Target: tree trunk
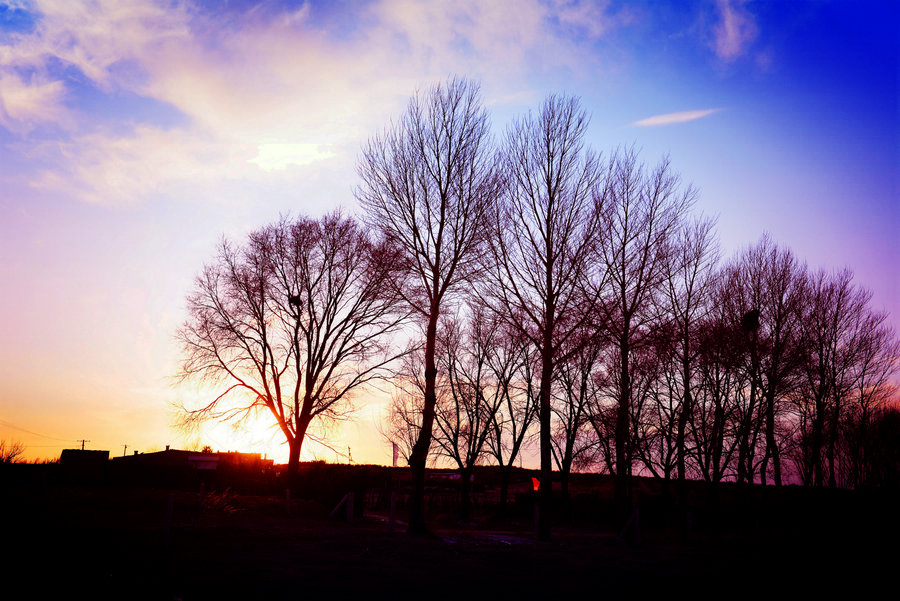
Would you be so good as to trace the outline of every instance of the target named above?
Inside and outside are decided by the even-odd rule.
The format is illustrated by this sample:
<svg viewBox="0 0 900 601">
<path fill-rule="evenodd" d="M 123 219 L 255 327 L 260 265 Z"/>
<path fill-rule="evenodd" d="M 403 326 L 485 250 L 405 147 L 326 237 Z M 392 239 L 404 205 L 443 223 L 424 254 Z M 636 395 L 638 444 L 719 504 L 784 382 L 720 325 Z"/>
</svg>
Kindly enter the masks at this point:
<svg viewBox="0 0 900 601">
<path fill-rule="evenodd" d="M 714 414 L 713 441 L 713 449 L 712 460 L 713 464 L 712 475 L 712 481 L 717 483 L 721 480 L 724 470 L 721 469 L 722 456 L 724 451 L 724 410 L 719 402 L 716 402 Z"/>
<path fill-rule="evenodd" d="M 829 487 L 834 488 L 837 486 L 836 470 L 836 454 L 837 440 L 839 435 L 840 421 L 840 405 L 837 392 L 834 393 L 834 403 L 831 422 L 831 430 L 829 438 L 828 452 L 829 472 Z"/>
<path fill-rule="evenodd" d="M 683 363 L 684 395 L 681 411 L 678 418 L 676 444 L 676 456 L 679 500 L 679 504 L 684 504 L 686 500 L 686 433 L 688 421 L 692 413 L 692 398 L 690 388 L 690 368 L 686 357 Z M 688 349 L 686 344 L 684 354 L 687 355 Z"/>
<path fill-rule="evenodd" d="M 754 330 L 750 339 L 751 365 L 751 377 L 748 410 L 742 425 L 739 446 L 738 475 L 738 483 L 745 482 L 752 485 L 753 475 L 752 463 L 753 459 L 753 448 L 756 444 L 751 444 L 751 437 L 754 424 L 753 414 L 756 402 L 759 363 L 757 355 L 758 333 Z"/>
<path fill-rule="evenodd" d="M 293 437 L 289 442 L 289 456 L 287 474 L 292 477 L 299 473 L 299 459 L 306 432 L 311 421 L 311 417 L 308 411 L 303 410 L 297 418 L 296 423 L 296 431 Z"/>
<path fill-rule="evenodd" d="M 572 460 L 571 453 L 567 452 L 563 460 L 559 475 L 560 481 L 560 487 L 562 510 L 562 520 L 568 523 L 571 520 L 570 509 L 569 484 Z"/>
<path fill-rule="evenodd" d="M 426 333 L 425 364 L 425 384 L 422 426 L 417 440 L 410 455 L 409 463 L 411 468 L 413 489 L 410 504 L 408 532 L 412 534 L 424 534 L 428 532 L 425 520 L 425 503 L 424 496 L 426 463 L 432 437 L 432 430 L 435 417 L 436 395 L 436 379 L 437 371 L 435 362 L 437 325 L 439 314 L 437 303 L 433 301 L 431 307 Z"/>
<path fill-rule="evenodd" d="M 767 455 L 771 457 L 773 465 L 773 477 L 776 487 L 782 486 L 782 482 L 780 454 L 775 434 L 775 392 L 773 387 L 767 395 L 766 410 L 766 437 Z"/>
<path fill-rule="evenodd" d="M 824 485 L 824 479 L 821 452 L 824 445 L 824 420 L 825 420 L 823 403 L 817 399 L 815 403 L 816 409 L 816 413 L 813 422 L 813 447 L 811 450 L 811 458 L 813 466 L 814 485 L 820 487 Z"/>
<path fill-rule="evenodd" d="M 617 413 L 615 436 L 616 465 L 615 484 L 615 503 L 623 515 L 627 515 L 631 503 L 629 486 L 630 480 L 630 461 L 628 445 L 630 430 L 629 426 L 630 420 L 631 386 L 629 368 L 629 354 L 630 350 L 627 338 L 620 339 L 620 360 L 621 364 L 620 383 L 620 398 Z M 628 331 L 628 323 L 623 330 Z"/>
<path fill-rule="evenodd" d="M 299 461 L 301 444 L 295 436 L 293 439 L 289 441 L 289 457 L 287 467 L 287 473 L 289 477 L 295 477 L 299 472 Z"/>
<path fill-rule="evenodd" d="M 541 480 L 538 498 L 539 505 L 537 531 L 539 540 L 545 541 L 550 539 L 552 503 L 552 459 L 551 436 L 551 406 L 550 401 L 552 370 L 552 341 L 548 327 L 546 327 L 547 332 L 544 337 L 544 347 L 542 351 L 542 361 L 540 391 L 540 445 L 541 467 Z"/>
</svg>

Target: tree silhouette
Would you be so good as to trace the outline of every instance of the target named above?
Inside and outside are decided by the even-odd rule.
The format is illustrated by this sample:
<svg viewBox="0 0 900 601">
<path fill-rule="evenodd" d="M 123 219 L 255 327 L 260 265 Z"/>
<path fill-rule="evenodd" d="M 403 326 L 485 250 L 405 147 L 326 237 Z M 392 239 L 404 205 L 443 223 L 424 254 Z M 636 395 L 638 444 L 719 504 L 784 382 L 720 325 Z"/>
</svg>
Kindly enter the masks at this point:
<svg viewBox="0 0 900 601">
<path fill-rule="evenodd" d="M 738 465 L 738 481 L 752 482 L 757 469 L 762 483 L 766 482 L 770 461 L 776 486 L 783 482 L 778 431 L 778 425 L 785 412 L 786 397 L 797 383 L 800 363 L 800 324 L 806 277 L 806 269 L 789 250 L 777 245 L 765 234 L 758 243 L 745 249 L 725 270 L 730 283 L 725 301 L 732 309 L 732 317 L 744 333 L 747 360 L 745 364 L 750 380 L 750 390 L 741 425 Z M 761 460 L 757 462 L 756 441 L 762 435 L 763 453 Z"/>
<path fill-rule="evenodd" d="M 553 457 L 559 473 L 560 487 L 566 511 L 569 503 L 569 477 L 572 471 L 588 465 L 594 461 L 595 445 L 589 431 L 589 410 L 595 405 L 598 394 L 598 382 L 595 376 L 604 350 L 604 341 L 597 334 L 597 325 L 591 323 L 582 328 L 581 334 L 571 337 L 566 345 L 572 347 L 560 354 L 566 358 L 556 366 L 557 384 L 552 407 L 554 422 L 553 435 L 551 439 Z"/>
<path fill-rule="evenodd" d="M 877 398 L 876 406 L 881 404 L 880 394 L 873 396 L 874 391 L 884 386 L 884 378 L 891 372 L 883 354 L 896 353 L 890 331 L 884 325 L 886 314 L 872 311 L 869 305 L 872 293 L 853 284 L 853 271 L 845 269 L 836 273 L 819 271 L 808 278 L 802 311 L 800 348 L 802 377 L 794 394 L 798 423 L 797 428 L 796 452 L 804 482 L 818 486 L 837 486 L 841 470 L 840 462 L 851 462 L 858 453 L 840 448 L 846 433 L 863 431 L 867 425 L 873 398 Z M 861 404 L 854 404 L 856 394 Z M 854 424 L 848 429 L 845 422 Z"/>
<path fill-rule="evenodd" d="M 413 493 L 410 503 L 409 532 L 425 532 L 424 495 L 425 466 L 431 443 L 435 416 L 437 369 L 435 359 L 438 321 L 448 299 L 483 266 L 484 219 L 488 205 L 495 199 L 496 182 L 487 115 L 481 104 L 478 85 L 465 79 L 452 79 L 412 98 L 403 116 L 382 134 L 371 139 L 363 149 L 357 169 L 362 181 L 355 193 L 366 212 L 366 221 L 402 251 L 397 257 L 397 276 L 393 281 L 398 294 L 425 323 L 424 392 L 421 427 L 409 460 L 413 473 Z"/>
<path fill-rule="evenodd" d="M 526 338 L 515 329 L 507 325 L 495 338 L 493 351 L 487 359 L 500 394 L 501 406 L 493 417 L 487 442 L 487 451 L 497 462 L 501 472 L 500 495 L 501 512 L 505 511 L 512 468 L 527 442 L 539 407 L 539 392 L 535 385 L 535 372 L 540 369 L 536 362 L 536 353 Z"/>
<path fill-rule="evenodd" d="M 615 486 L 617 502 L 622 509 L 630 503 L 630 478 L 632 462 L 630 425 L 633 393 L 631 362 L 635 352 L 648 341 L 654 329 L 661 321 L 658 299 L 666 279 L 666 267 L 672 247 L 671 242 L 696 197 L 696 191 L 690 186 L 683 187 L 679 177 L 665 160 L 651 170 L 640 164 L 636 151 L 626 150 L 617 154 L 610 163 L 603 223 L 604 231 L 599 249 L 599 259 L 606 269 L 610 282 L 607 302 L 602 305 L 607 311 L 606 320 L 610 335 L 618 349 L 617 365 L 619 373 L 616 395 L 617 411 L 615 442 Z"/>
<path fill-rule="evenodd" d="M 25 445 L 19 441 L 14 441 L 0 440 L 0 464 L 16 463 L 25 450 Z"/>
<path fill-rule="evenodd" d="M 699 219 L 682 225 L 672 242 L 672 248 L 665 255 L 665 280 L 662 303 L 672 334 L 672 358 L 677 364 L 677 369 L 669 370 L 670 397 L 678 398 L 677 432 L 675 438 L 676 466 L 679 483 L 679 499 L 682 504 L 685 500 L 684 482 L 687 476 L 689 423 L 693 420 L 695 395 L 694 388 L 697 383 L 696 364 L 700 350 L 699 339 L 702 327 L 710 310 L 714 270 L 719 257 L 714 236 L 714 221 L 707 219 Z"/>
<path fill-rule="evenodd" d="M 208 419 L 223 420 L 240 419 L 261 410 L 270 413 L 289 446 L 288 473 L 297 472 L 301 449 L 310 424 L 317 419 L 339 419 L 345 417 L 352 392 L 378 376 L 396 354 L 391 352 L 386 336 L 399 325 L 404 316 L 397 313 L 395 299 L 388 294 L 395 251 L 388 245 L 375 243 L 355 221 L 335 213 L 316 220 L 308 218 L 284 219 L 250 234 L 242 245 L 223 240 L 216 258 L 204 268 L 188 298 L 188 319 L 177 335 L 184 347 L 180 381 L 192 380 L 217 388 L 217 395 L 202 407 L 184 407 L 183 422 L 189 425 Z"/>
<path fill-rule="evenodd" d="M 435 441 L 440 453 L 456 463 L 461 479 L 461 518 L 467 521 L 470 516 L 471 494 L 471 481 L 473 470 L 487 450 L 486 445 L 507 392 L 498 380 L 491 364 L 500 333 L 498 321 L 490 316 L 484 307 L 476 305 L 468 316 L 454 319 L 445 317 L 439 327 L 438 338 L 438 363 L 441 373 L 437 405 Z"/>
<path fill-rule="evenodd" d="M 497 312 L 531 342 L 541 357 L 539 418 L 541 485 L 539 493 L 538 537 L 549 539 L 552 484 L 551 396 L 555 367 L 568 340 L 582 329 L 597 298 L 602 272 L 597 273 L 590 258 L 596 236 L 602 174 L 598 157 L 583 146 L 587 117 L 576 99 L 550 95 L 535 116 L 530 114 L 514 123 L 507 131 L 502 167 L 505 178 L 502 202 L 498 203 L 492 217 L 494 232 L 491 237 L 492 263 L 484 292 Z"/>
<path fill-rule="evenodd" d="M 697 343 L 699 352 L 696 363 L 698 379 L 692 420 L 688 424 L 694 444 L 694 459 L 705 481 L 716 484 L 734 473 L 732 466 L 737 447 L 737 403 L 739 399 L 738 391 L 744 389 L 747 381 L 745 372 L 740 369 L 743 353 L 743 335 L 735 326 L 723 298 L 726 286 L 721 280 L 712 292 L 710 313 L 700 326 Z"/>
</svg>

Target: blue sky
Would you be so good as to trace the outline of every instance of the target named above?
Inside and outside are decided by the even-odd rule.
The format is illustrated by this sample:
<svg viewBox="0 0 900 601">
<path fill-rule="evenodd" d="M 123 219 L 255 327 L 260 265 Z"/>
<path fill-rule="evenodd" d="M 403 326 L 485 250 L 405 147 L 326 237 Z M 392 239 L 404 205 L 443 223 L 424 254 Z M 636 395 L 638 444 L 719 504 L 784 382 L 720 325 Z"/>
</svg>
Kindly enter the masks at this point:
<svg viewBox="0 0 900 601">
<path fill-rule="evenodd" d="M 196 393 L 171 386 L 179 355 L 173 334 L 184 318 L 184 299 L 195 276 L 223 234 L 237 238 L 289 211 L 318 215 L 338 206 L 353 214 L 356 158 L 361 144 L 400 113 L 413 92 L 456 73 L 480 80 L 498 136 L 507 122 L 555 92 L 578 95 L 591 115 L 590 144 L 604 154 L 633 143 L 650 164 L 667 154 L 678 173 L 701 190 L 698 210 L 716 216 L 725 256 L 769 232 L 812 266 L 836 270 L 848 264 L 897 325 L 900 260 L 898 200 L 898 3 L 805 1 L 592 2 L 535 0 L 517 2 L 378 0 L 367 2 L 236 2 L 0 1 L 0 384 L 0 437 L 24 439 L 34 456 L 58 454 L 57 439 L 91 438 L 94 448 L 150 448 L 187 443 L 170 429 L 169 403 Z M 391 453 L 373 431 L 382 406 L 372 401 L 344 434 L 358 460 L 388 461 Z M 236 445 L 230 432 L 209 433 L 212 446 Z"/>
</svg>

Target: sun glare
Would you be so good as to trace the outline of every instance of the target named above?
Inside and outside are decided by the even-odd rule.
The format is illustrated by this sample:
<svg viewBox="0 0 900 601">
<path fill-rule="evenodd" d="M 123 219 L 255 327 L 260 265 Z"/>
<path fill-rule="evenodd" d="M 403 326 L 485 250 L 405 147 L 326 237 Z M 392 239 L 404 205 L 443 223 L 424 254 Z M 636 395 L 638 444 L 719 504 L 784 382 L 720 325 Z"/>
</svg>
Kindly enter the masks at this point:
<svg viewBox="0 0 900 601">
<path fill-rule="evenodd" d="M 261 412 L 238 423 L 209 422 L 202 425 L 197 433 L 191 440 L 192 446 L 208 446 L 217 452 L 233 451 L 253 453 L 260 453 L 269 459 L 273 459 L 276 464 L 287 463 L 289 456 L 289 448 L 284 436 L 271 416 Z M 335 438 L 328 438 L 330 444 L 322 444 L 314 433 L 308 433 L 301 452 L 301 461 L 310 461 L 323 459 L 330 462 L 343 462 L 347 460 L 347 450 L 342 436 L 336 431 L 331 433 Z"/>
<path fill-rule="evenodd" d="M 208 422 L 202 426 L 197 434 L 196 440 L 202 447 L 207 445 L 215 451 L 233 451 L 259 453 L 270 459 L 274 459 L 276 463 L 285 463 L 288 459 L 289 451 L 283 435 L 272 417 L 261 413 L 236 423 Z"/>
</svg>

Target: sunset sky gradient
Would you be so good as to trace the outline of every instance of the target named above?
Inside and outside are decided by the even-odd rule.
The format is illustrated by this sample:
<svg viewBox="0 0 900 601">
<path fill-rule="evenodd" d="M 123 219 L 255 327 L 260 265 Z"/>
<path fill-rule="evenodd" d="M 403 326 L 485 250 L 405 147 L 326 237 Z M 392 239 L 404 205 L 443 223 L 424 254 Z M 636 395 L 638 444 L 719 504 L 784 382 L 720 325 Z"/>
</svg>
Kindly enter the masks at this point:
<svg viewBox="0 0 900 601">
<path fill-rule="evenodd" d="M 836 1 L 579 2 L 575 0 L 299 2 L 201 2 L 0 0 L 0 438 L 25 442 L 28 458 L 58 456 L 60 450 L 88 438 L 87 448 L 140 451 L 202 443 L 218 449 L 256 450 L 286 458 L 286 446 L 269 445 L 261 431 L 237 439 L 227 427 L 188 438 L 171 429 L 173 404 L 200 394 L 192 388 L 172 386 L 180 355 L 173 334 L 185 319 L 185 296 L 222 235 L 236 239 L 286 213 L 319 215 L 338 207 L 355 215 L 356 162 L 361 143 L 397 118 L 414 92 L 456 74 L 478 79 L 498 136 L 510 119 L 536 107 L 549 92 L 575 94 L 592 115 L 589 142 L 606 156 L 618 146 L 634 145 L 651 164 L 667 153 L 675 170 L 701 190 L 698 211 L 715 216 L 725 257 L 768 232 L 814 268 L 854 268 L 857 283 L 873 290 L 873 304 L 900 325 L 898 54 L 900 2 Z M 388 463 L 392 452 L 374 427 L 384 410 L 381 402 L 360 397 L 358 420 L 335 434 L 335 448 L 361 462 Z M 339 453 L 310 444 L 304 458 L 345 460 Z"/>
</svg>

